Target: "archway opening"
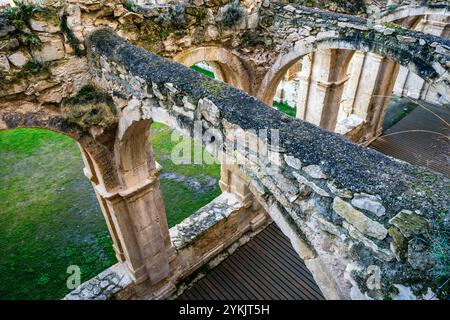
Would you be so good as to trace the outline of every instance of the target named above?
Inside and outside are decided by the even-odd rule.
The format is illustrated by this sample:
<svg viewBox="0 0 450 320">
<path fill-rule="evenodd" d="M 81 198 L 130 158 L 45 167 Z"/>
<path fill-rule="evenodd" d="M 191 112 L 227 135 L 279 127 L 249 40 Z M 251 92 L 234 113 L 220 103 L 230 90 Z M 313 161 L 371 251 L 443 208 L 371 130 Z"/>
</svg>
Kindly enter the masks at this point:
<svg viewBox="0 0 450 320">
<path fill-rule="evenodd" d="M 83 160 L 76 142 L 63 134 L 43 129 L 16 129 L 0 131 L 0 174 L 2 182 L 0 209 L 0 278 L 0 297 L 4 299 L 60 299 L 75 288 L 67 286 L 69 266 L 80 267 L 80 283 L 90 279 L 117 262 L 110 235 L 94 191 L 89 181 L 83 174 Z"/>
<path fill-rule="evenodd" d="M 206 61 L 202 61 L 200 62 L 195 64 L 191 66 L 191 70 L 192 69 L 200 73 L 213 79 L 217 79 L 221 78 L 220 76 L 216 75 L 217 70 L 216 70 L 210 65 L 213 63 L 209 62 L 209 63 Z"/>
<path fill-rule="evenodd" d="M 297 109 L 297 105 L 298 93 L 300 85 L 300 80 L 302 65 L 300 61 L 298 61 L 289 68 L 282 79 L 280 81 L 277 87 L 273 101 L 273 107 L 278 110 L 292 117 L 296 117 Z"/>
<path fill-rule="evenodd" d="M 201 145 L 190 138 L 183 136 L 169 127 L 161 123 L 153 122 L 151 129 L 151 140 L 154 159 L 162 168 L 160 175 L 160 185 L 163 196 L 168 225 L 170 228 L 181 222 L 186 218 L 190 216 L 198 210 L 212 201 L 222 193 L 219 187 L 220 174 L 221 166 Z"/>
<path fill-rule="evenodd" d="M 173 58 L 173 60 L 184 65 L 211 77 L 213 72 L 215 79 L 225 82 L 239 89 L 249 93 L 250 92 L 251 82 L 250 76 L 246 67 L 239 57 L 225 48 L 210 46 L 189 49 L 179 54 Z"/>
</svg>

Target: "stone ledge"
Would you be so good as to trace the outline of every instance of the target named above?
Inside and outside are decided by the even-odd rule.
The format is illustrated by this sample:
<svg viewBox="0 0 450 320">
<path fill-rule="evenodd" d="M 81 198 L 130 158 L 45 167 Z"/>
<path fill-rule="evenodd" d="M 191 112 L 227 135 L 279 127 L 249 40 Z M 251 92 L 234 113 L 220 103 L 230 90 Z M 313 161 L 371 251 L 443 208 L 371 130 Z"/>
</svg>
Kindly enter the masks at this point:
<svg viewBox="0 0 450 320">
<path fill-rule="evenodd" d="M 233 211 L 239 210 L 244 205 L 233 193 L 225 192 L 211 202 L 197 211 L 197 212 L 185 219 L 180 223 L 173 227 L 169 230 L 173 245 L 178 250 L 190 244 L 210 228 L 220 222 L 220 221 L 229 217 Z"/>
<path fill-rule="evenodd" d="M 128 272 L 127 266 L 123 263 L 117 263 L 99 274 L 93 278 L 83 283 L 76 289 L 65 296 L 62 300 L 107 300 L 112 298 L 115 294 L 133 284 L 133 280 Z"/>
</svg>

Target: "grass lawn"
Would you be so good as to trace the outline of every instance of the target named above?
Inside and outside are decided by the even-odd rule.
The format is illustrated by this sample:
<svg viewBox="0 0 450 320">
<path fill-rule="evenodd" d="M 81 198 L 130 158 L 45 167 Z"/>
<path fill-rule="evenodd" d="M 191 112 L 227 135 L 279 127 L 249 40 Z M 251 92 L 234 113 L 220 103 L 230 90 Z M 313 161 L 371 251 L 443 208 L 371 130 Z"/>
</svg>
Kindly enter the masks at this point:
<svg viewBox="0 0 450 320">
<path fill-rule="evenodd" d="M 292 107 L 289 105 L 285 103 L 281 103 L 276 101 L 273 101 L 273 107 L 278 110 L 290 116 L 295 117 L 296 117 L 296 108 Z"/>
<path fill-rule="evenodd" d="M 184 164 L 182 165 L 173 163 L 170 157 L 173 148 L 179 141 L 171 141 L 172 130 L 166 126 L 155 122 L 152 126 L 152 143 L 155 160 L 163 166 L 161 181 L 161 187 L 165 203 L 166 211 L 169 227 L 179 223 L 186 217 L 193 213 L 220 195 L 221 192 L 218 186 L 218 181 L 220 178 L 220 164 Z M 181 183 L 172 179 L 165 178 L 163 174 L 167 172 L 173 172 L 177 174 L 197 181 L 201 190 L 195 190 L 186 183 Z M 194 148 L 203 148 L 191 140 L 191 159 L 193 159 Z M 214 187 L 208 189 L 207 184 L 212 179 L 218 180 Z"/>
<path fill-rule="evenodd" d="M 39 129 L 18 129 L 9 131 L 0 131 L 0 200 L 0 293 L 0 299 L 59 299 L 70 291 L 66 288 L 67 266 L 78 265 L 81 269 L 82 281 L 86 281 L 116 262 L 108 231 L 90 183 L 84 176 L 82 172 L 83 165 L 79 149 L 73 140 L 61 134 Z M 183 182 L 167 179 L 160 179 L 165 201 L 169 225 L 173 226 L 220 194 L 217 185 L 208 192 L 195 193 Z M 157 124 L 153 128 L 153 148 L 157 161 L 163 165 L 163 173 L 171 170 L 181 176 L 185 175 L 200 181 L 208 176 L 219 179 L 219 165 L 206 166 L 200 165 L 175 165 L 167 158 L 173 144 L 170 140 L 171 129 Z"/>
</svg>

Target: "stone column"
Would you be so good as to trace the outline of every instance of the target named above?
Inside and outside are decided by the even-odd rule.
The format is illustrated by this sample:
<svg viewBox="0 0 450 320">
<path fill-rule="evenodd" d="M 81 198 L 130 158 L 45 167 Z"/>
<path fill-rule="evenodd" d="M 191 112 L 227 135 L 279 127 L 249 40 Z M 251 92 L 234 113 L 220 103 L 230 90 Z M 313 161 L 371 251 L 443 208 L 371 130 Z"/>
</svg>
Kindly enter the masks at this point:
<svg viewBox="0 0 450 320">
<path fill-rule="evenodd" d="M 366 57 L 366 52 L 356 51 L 353 56 L 350 66 L 350 71 L 349 80 L 345 85 L 342 99 L 339 111 L 337 120 L 338 124 L 344 120 L 352 113 L 355 103 L 358 90 L 360 90 L 361 81 L 363 76 L 364 64 Z"/>
<path fill-rule="evenodd" d="M 89 179 L 92 185 L 98 201 L 101 210 L 106 222 L 107 227 L 111 236 L 116 257 L 119 262 L 125 262 L 125 257 L 121 243 L 117 233 L 116 227 L 113 222 L 111 212 L 110 212 L 105 200 L 97 191 L 98 186 L 101 182 L 95 172 L 95 168 L 89 156 L 83 148 L 79 145 L 81 152 L 82 158 L 85 165 L 84 172 L 85 176 Z"/>
<path fill-rule="evenodd" d="M 399 64 L 384 57 L 380 62 L 380 67 L 378 71 L 378 76 L 377 83 L 374 89 L 373 94 L 367 109 L 367 125 L 364 129 L 364 140 L 369 141 L 381 134 L 385 114 L 392 95 L 393 88 L 399 71 Z"/>
<path fill-rule="evenodd" d="M 331 49 L 329 50 L 319 50 L 310 54 L 303 59 L 303 67 L 300 76 L 300 80 L 299 93 L 297 103 L 297 117 L 329 130 L 334 130 L 344 86 L 347 79 L 346 72 L 349 60 L 353 52 L 349 50 L 343 50 Z"/>
<path fill-rule="evenodd" d="M 339 114 L 339 123 L 337 127 L 339 133 L 345 134 L 346 132 L 342 125 L 349 116 L 361 119 L 360 123 L 365 122 L 363 129 L 357 139 L 369 140 L 378 135 L 380 132 L 385 112 L 390 99 L 398 71 L 398 64 L 374 53 L 367 53 L 357 52 L 352 61 L 350 80 L 346 86 L 345 91 L 344 98 L 341 104 Z M 353 128 L 347 128 L 349 132 Z"/>
</svg>

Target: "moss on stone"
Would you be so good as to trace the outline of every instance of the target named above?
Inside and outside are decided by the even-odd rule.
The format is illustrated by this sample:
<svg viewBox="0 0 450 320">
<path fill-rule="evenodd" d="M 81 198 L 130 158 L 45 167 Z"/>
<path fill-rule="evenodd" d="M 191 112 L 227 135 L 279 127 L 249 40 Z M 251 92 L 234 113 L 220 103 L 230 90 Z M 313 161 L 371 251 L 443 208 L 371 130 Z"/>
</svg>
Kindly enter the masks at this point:
<svg viewBox="0 0 450 320">
<path fill-rule="evenodd" d="M 128 10 L 129 11 L 134 12 L 138 12 L 139 10 L 139 9 L 135 3 L 131 0 L 125 0 L 123 3 L 124 8 Z"/>
<path fill-rule="evenodd" d="M 223 82 L 217 80 L 206 78 L 204 79 L 202 79 L 200 83 L 201 88 L 205 89 L 207 92 L 215 95 L 219 95 L 226 86 Z"/>
<path fill-rule="evenodd" d="M 239 0 L 234 0 L 229 3 L 229 4 L 223 13 L 223 15 L 221 21 L 221 25 L 226 28 L 230 28 L 236 25 L 242 18 L 244 14 L 244 10 L 243 9 L 240 5 Z"/>
<path fill-rule="evenodd" d="M 103 128 L 109 128 L 118 122 L 116 109 L 111 96 L 106 93 L 91 86 L 85 86 L 74 96 L 64 100 L 62 106 L 64 117 L 70 123 L 75 124 L 84 129 L 94 126 L 99 126 Z"/>
<path fill-rule="evenodd" d="M 384 27 L 396 30 L 397 31 L 405 31 L 408 29 L 406 29 L 400 25 L 392 22 L 384 22 L 383 25 Z"/>
<path fill-rule="evenodd" d="M 164 49 L 164 41 L 177 29 L 169 20 L 163 23 L 157 19 L 145 19 L 140 27 L 139 37 L 136 43 L 141 47 L 150 51 L 157 53 Z M 159 20 L 164 19 L 163 17 Z"/>
</svg>

